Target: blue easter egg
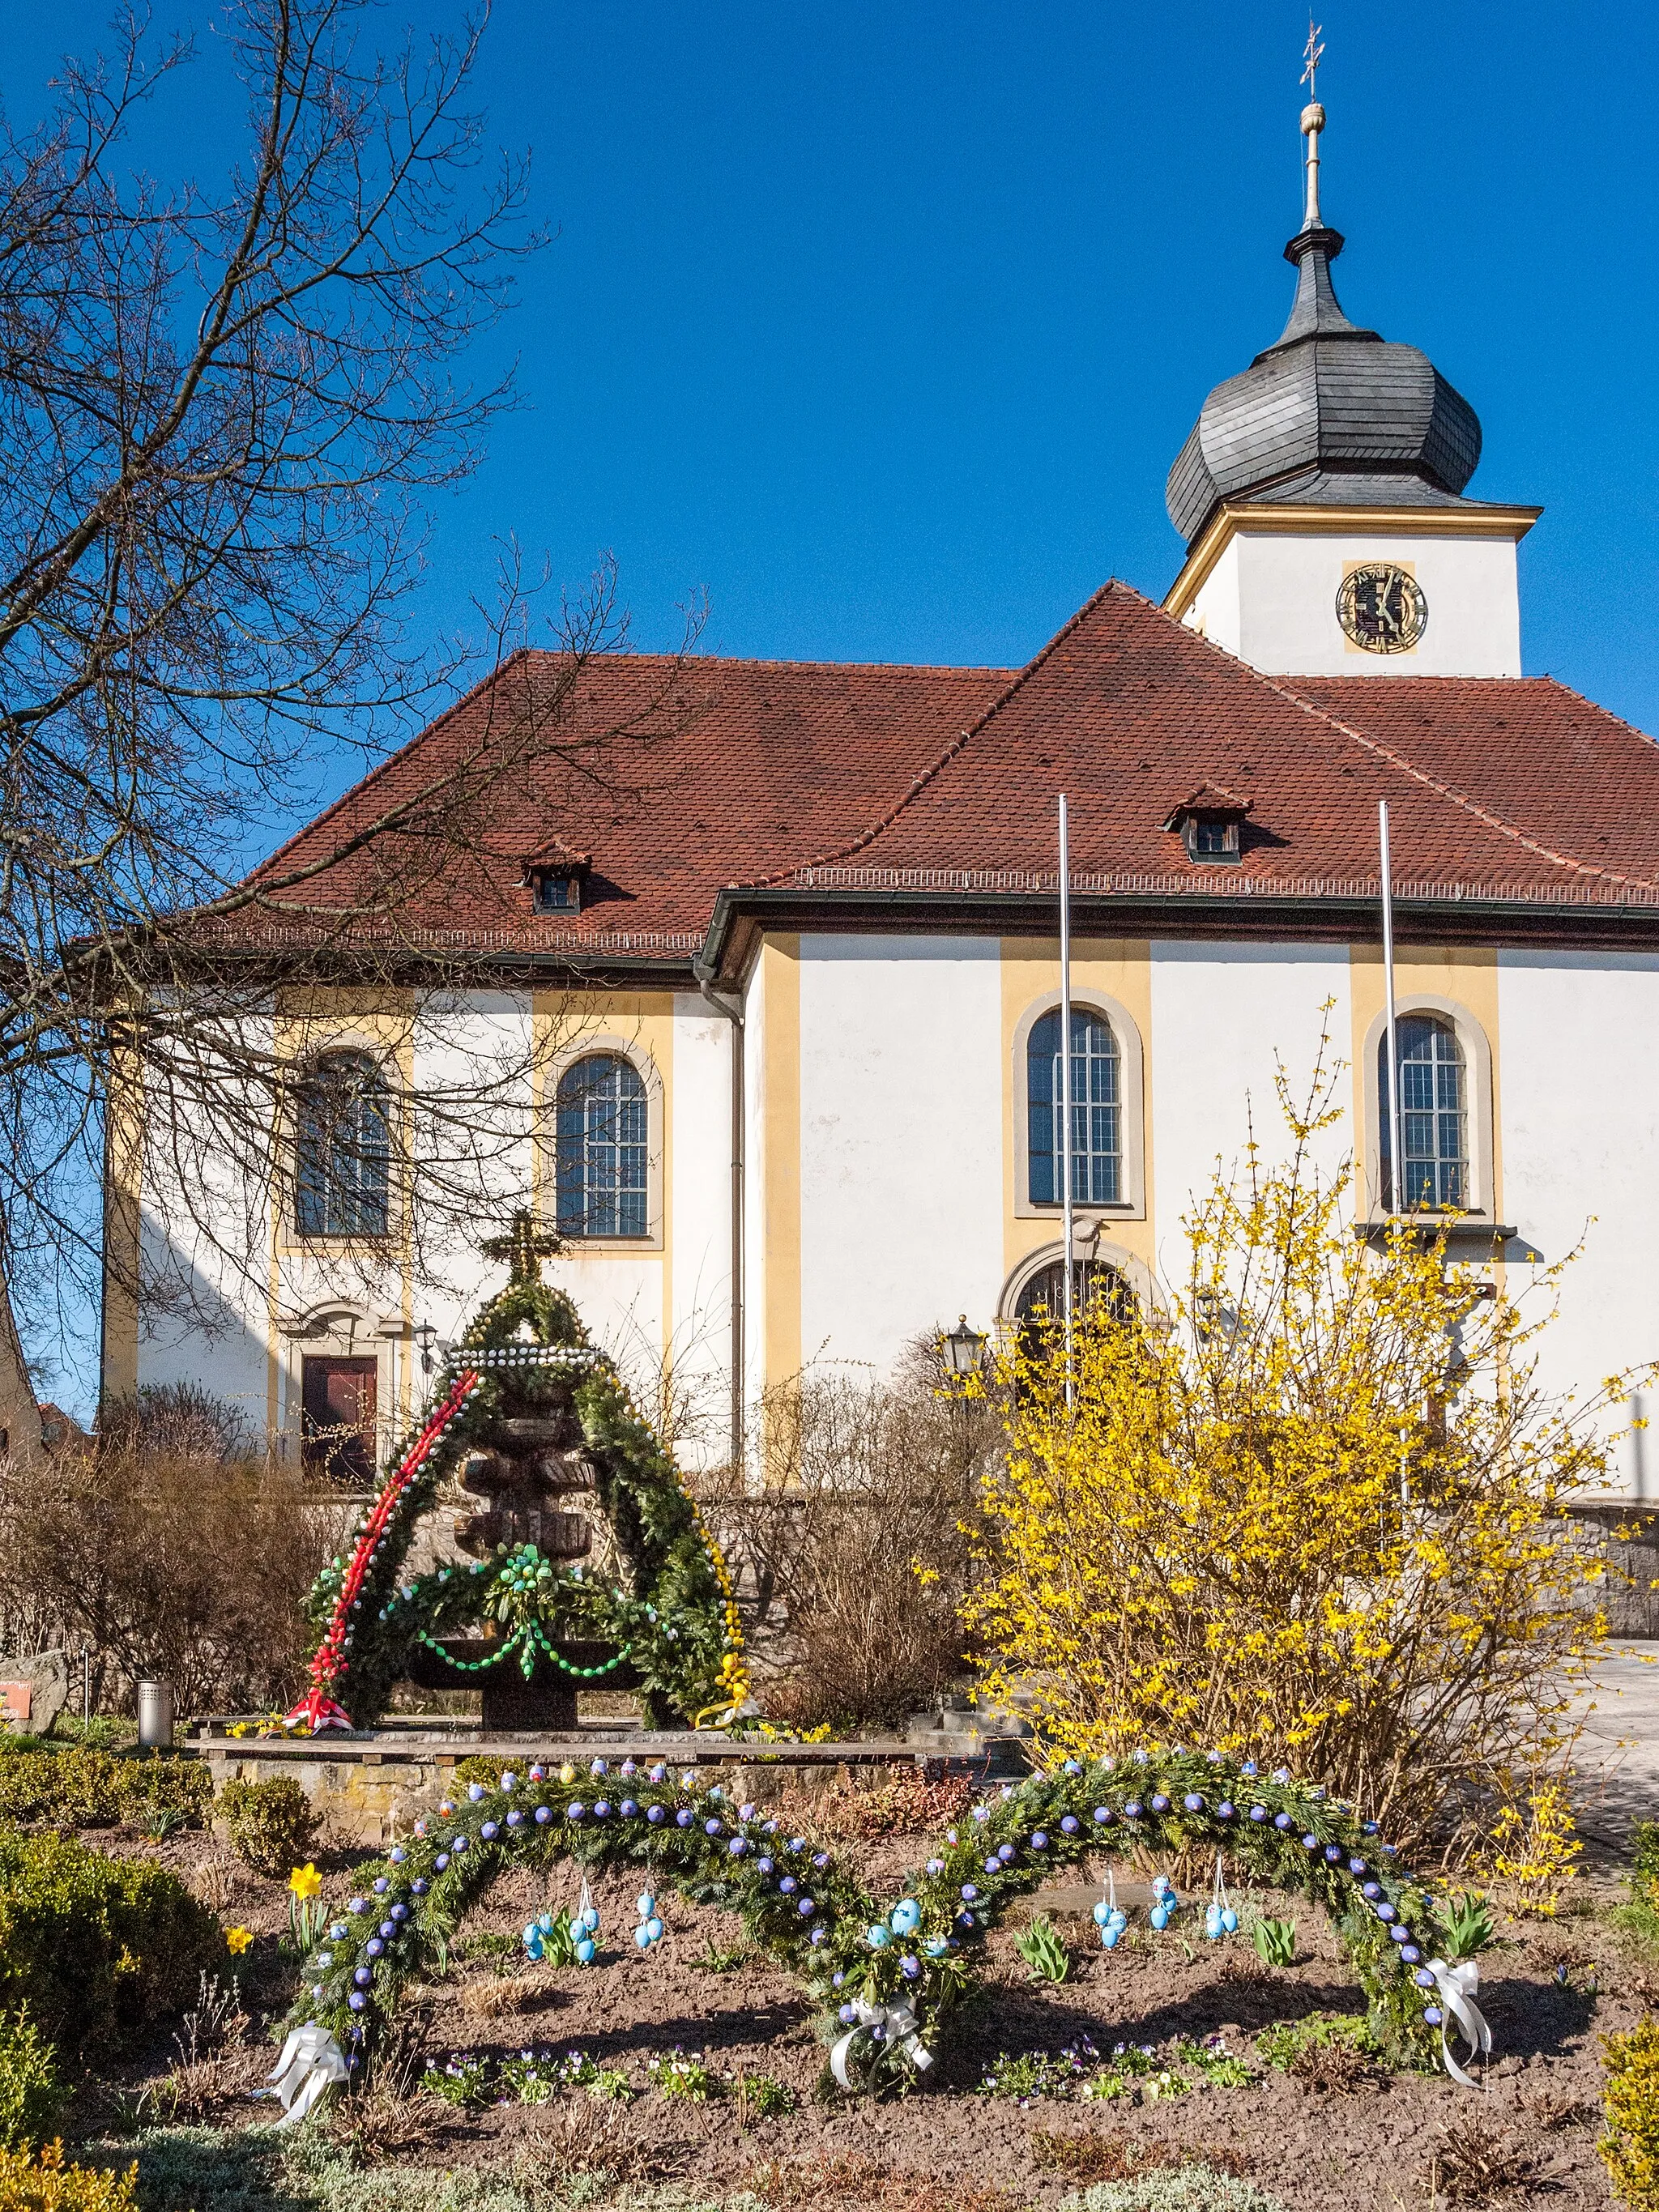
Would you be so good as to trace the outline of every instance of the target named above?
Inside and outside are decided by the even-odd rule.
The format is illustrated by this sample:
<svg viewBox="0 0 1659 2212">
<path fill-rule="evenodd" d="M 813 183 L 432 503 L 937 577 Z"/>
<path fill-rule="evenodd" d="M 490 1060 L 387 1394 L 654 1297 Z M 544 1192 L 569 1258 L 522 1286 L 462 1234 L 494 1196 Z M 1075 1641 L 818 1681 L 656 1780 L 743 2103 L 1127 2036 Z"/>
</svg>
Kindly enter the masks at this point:
<svg viewBox="0 0 1659 2212">
<path fill-rule="evenodd" d="M 1206 1911 L 1205 1919 L 1205 1931 L 1206 1937 L 1213 1940 L 1218 1938 L 1224 1931 L 1220 1910 L 1212 1905 Z"/>
<path fill-rule="evenodd" d="M 1092 1916 L 1097 1924 L 1103 1928 L 1108 1925 L 1111 1917 L 1111 1909 L 1105 1901 L 1102 1900 L 1095 1905 Z"/>
<path fill-rule="evenodd" d="M 1115 1927 L 1109 1926 L 1102 1930 L 1102 1940 L 1103 1948 L 1109 1950 L 1115 1948 L 1121 1940 L 1123 1930 Z"/>
<path fill-rule="evenodd" d="M 651 1942 L 655 1943 L 664 1934 L 664 1925 L 660 1919 L 653 1916 L 646 1924 L 646 1931 Z"/>
<path fill-rule="evenodd" d="M 634 1939 L 637 1946 L 642 1952 L 649 1948 L 652 1940 L 647 1925 L 642 1923 L 633 1931 Z"/>
<path fill-rule="evenodd" d="M 877 1923 L 870 1926 L 866 1931 L 866 1939 L 872 1948 L 880 1949 L 886 1948 L 890 1941 L 890 1932 L 884 1924 Z"/>
<path fill-rule="evenodd" d="M 1149 1917 L 1152 1926 L 1155 1929 L 1161 1930 L 1166 1927 L 1171 1915 L 1168 1907 L 1160 1904 L 1153 1908 Z"/>
<path fill-rule="evenodd" d="M 1239 1925 L 1238 1915 L 1234 1909 L 1228 1907 L 1224 1909 L 1221 1917 L 1224 1931 L 1230 1935 L 1237 1932 Z"/>
<path fill-rule="evenodd" d="M 574 1945 L 574 1955 L 578 1963 L 583 1966 L 591 1964 L 596 1954 L 596 1946 L 591 1936 L 584 1936 Z"/>
<path fill-rule="evenodd" d="M 590 1906 L 581 1912 L 579 1917 L 580 1925 L 590 1933 L 597 1933 L 600 1924 L 599 1916 L 597 1909 Z"/>
<path fill-rule="evenodd" d="M 642 1893 L 636 1900 L 637 1910 L 641 1918 L 648 1918 L 655 1909 L 655 1899 L 650 1893 Z"/>
</svg>

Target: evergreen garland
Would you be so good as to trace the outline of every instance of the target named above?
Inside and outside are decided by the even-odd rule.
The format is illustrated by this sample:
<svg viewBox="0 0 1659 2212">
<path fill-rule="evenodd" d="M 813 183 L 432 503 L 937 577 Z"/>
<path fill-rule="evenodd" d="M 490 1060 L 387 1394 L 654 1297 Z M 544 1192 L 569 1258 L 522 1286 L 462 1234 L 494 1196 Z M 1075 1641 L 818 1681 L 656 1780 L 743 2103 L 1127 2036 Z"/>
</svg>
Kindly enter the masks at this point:
<svg viewBox="0 0 1659 2212">
<path fill-rule="evenodd" d="M 798 1977 L 821 2007 L 825 2041 L 852 2033 L 855 2078 L 870 2088 L 913 2086 L 915 2063 L 877 2024 L 860 2027 L 860 2008 L 909 2008 L 921 2049 L 937 2050 L 954 2007 L 976 1981 L 985 1938 L 1012 1903 L 1070 1869 L 1122 1850 L 1220 1852 L 1248 1877 L 1310 1897 L 1329 1912 L 1367 1996 L 1371 2030 L 1398 2063 L 1431 2063 L 1442 2011 L 1425 1955 L 1436 1939 L 1429 1897 L 1369 1824 L 1318 1790 L 1212 1754 L 1176 1751 L 1054 1768 L 981 1801 L 884 1905 L 827 1851 L 688 1771 L 636 1767 L 505 1771 L 495 1789 L 477 1783 L 361 1875 L 364 1887 L 307 1962 L 291 2026 L 312 2018 L 326 2025 L 356 2069 L 395 2015 L 404 1984 L 437 1970 L 456 1929 L 503 1869 L 573 1861 L 586 1872 L 636 1867 L 656 1886 L 739 1912 L 752 1942 Z"/>
</svg>

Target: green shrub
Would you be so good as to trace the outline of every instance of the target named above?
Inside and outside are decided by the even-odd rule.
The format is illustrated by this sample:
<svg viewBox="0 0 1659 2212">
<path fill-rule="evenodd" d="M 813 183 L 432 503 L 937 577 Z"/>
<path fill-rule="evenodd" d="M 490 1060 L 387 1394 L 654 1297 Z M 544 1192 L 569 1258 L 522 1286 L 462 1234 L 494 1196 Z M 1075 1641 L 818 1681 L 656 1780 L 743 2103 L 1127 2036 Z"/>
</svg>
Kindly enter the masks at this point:
<svg viewBox="0 0 1659 2212">
<path fill-rule="evenodd" d="M 9 1752 L 0 1759 L 0 1821 L 51 1820 L 77 1827 L 97 1827 L 126 1823 L 149 1826 L 162 1818 L 176 1825 L 202 1821 L 212 1800 L 211 1774 L 201 1762 L 181 1757 L 141 1757 L 74 1746 L 59 1751 L 45 1748 Z"/>
<path fill-rule="evenodd" d="M 1629 2034 L 1604 2036 L 1601 2046 L 1607 2074 L 1605 2104 L 1607 2131 L 1596 2145 L 1617 2196 L 1635 2212 L 1659 2212 L 1659 2024 L 1644 2018 Z"/>
<path fill-rule="evenodd" d="M 1379 2056 L 1379 2047 L 1364 2018 L 1322 2011 L 1297 2021 L 1276 2022 L 1256 2037 L 1256 2054 L 1276 2070 L 1289 2071 L 1303 2054 L 1343 2049 L 1370 2060 Z"/>
<path fill-rule="evenodd" d="M 26 2003 L 42 2032 L 66 2049 L 123 2037 L 194 1996 L 201 1972 L 224 1964 L 224 1938 L 215 1918 L 174 1875 L 152 1861 L 115 1859 L 69 1838 L 0 1832 L 0 2010 L 18 2011 Z"/>
<path fill-rule="evenodd" d="M 70 2094 L 59 2074 L 53 2047 L 38 2031 L 24 2008 L 14 2015 L 0 2014 L 0 2149 L 35 2149 L 54 2134 Z"/>
<path fill-rule="evenodd" d="M 1632 1829 L 1632 1892 L 1634 1896 L 1653 1906 L 1659 1907 L 1659 1822 L 1644 1820 L 1635 1823 Z"/>
<path fill-rule="evenodd" d="M 301 1786 L 285 1776 L 254 1782 L 234 1778 L 220 1790 L 214 1810 L 226 1825 L 228 1838 L 234 1853 L 256 1871 L 273 1879 L 284 1879 L 295 1867 L 305 1863 L 313 1846 L 319 1821 Z"/>
</svg>

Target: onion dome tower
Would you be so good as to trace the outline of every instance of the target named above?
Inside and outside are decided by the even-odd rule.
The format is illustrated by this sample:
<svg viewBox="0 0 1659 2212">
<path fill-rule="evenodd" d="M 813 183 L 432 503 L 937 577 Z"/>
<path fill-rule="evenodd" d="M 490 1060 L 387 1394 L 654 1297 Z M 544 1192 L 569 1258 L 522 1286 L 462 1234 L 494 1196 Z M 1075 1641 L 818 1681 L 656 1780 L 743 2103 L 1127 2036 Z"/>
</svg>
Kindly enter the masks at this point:
<svg viewBox="0 0 1659 2212">
<path fill-rule="evenodd" d="M 1172 612 L 1259 667 L 1285 674 L 1520 674 L 1519 611 L 1515 547 L 1540 511 L 1470 501 L 1462 495 L 1480 457 L 1481 429 L 1474 408 L 1417 347 L 1389 341 L 1348 319 L 1336 295 L 1331 268 L 1345 240 L 1322 216 L 1319 152 L 1326 109 L 1311 96 L 1303 112 L 1306 191 L 1303 225 L 1284 249 L 1297 274 L 1290 316 L 1277 342 L 1211 392 L 1168 477 L 1165 504 L 1188 550 L 1185 564 L 1165 603 Z M 1321 49 L 1310 33 L 1304 78 L 1311 94 Z"/>
</svg>

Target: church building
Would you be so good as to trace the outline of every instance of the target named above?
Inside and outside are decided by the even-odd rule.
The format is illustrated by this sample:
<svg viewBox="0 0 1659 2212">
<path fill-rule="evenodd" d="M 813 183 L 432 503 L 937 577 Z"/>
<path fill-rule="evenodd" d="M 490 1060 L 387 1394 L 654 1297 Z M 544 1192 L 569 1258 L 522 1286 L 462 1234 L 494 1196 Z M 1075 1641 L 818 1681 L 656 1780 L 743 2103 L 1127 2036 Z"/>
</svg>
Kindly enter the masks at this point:
<svg viewBox="0 0 1659 2212">
<path fill-rule="evenodd" d="M 502 1192 L 564 1240 L 546 1269 L 632 1372 L 663 1370 L 704 1410 L 686 1455 L 706 1464 L 750 1453 L 763 1394 L 819 1362 L 885 1374 L 919 1334 L 1009 1323 L 1061 1281 L 1057 798 L 1072 821 L 1075 1261 L 1155 1305 L 1183 1275 L 1182 1217 L 1254 1130 L 1270 1158 L 1279 1142 L 1275 1069 L 1304 1087 L 1324 1035 L 1342 1062 L 1346 1124 L 1322 1138 L 1328 1164 L 1353 1153 L 1357 1234 L 1400 1203 L 1455 1212 L 1455 1252 L 1516 1286 L 1580 1245 L 1545 1352 L 1547 1380 L 1566 1389 L 1659 1355 L 1659 1181 L 1646 1166 L 1659 1060 L 1659 755 L 1650 738 L 1551 678 L 1523 676 L 1516 549 L 1540 511 L 1469 496 L 1482 444 L 1475 409 L 1419 350 L 1350 320 L 1333 282 L 1343 241 L 1320 211 L 1320 106 L 1304 111 L 1308 190 L 1283 333 L 1205 398 L 1164 491 L 1187 556 L 1162 604 L 1109 580 L 1022 669 L 858 665 L 607 653 L 582 665 L 567 711 L 578 733 L 648 715 L 668 692 L 681 709 L 621 783 L 556 763 L 502 804 L 465 860 L 401 918 L 472 979 L 441 1050 L 541 1036 Z M 339 1469 L 363 1480 L 422 1398 L 423 1349 L 449 1339 L 493 1273 L 470 1236 L 416 1273 L 394 1162 L 423 1080 L 419 981 L 409 984 L 413 1042 L 388 1065 L 380 1005 L 350 988 L 310 1012 L 289 1176 L 257 1228 L 268 1265 L 216 1278 L 228 1325 L 205 1334 L 170 1310 L 111 1311 L 106 1387 L 190 1378 L 238 1401 L 296 1451 L 330 1426 L 362 1431 Z M 556 683 L 556 656 L 520 655 L 293 840 L 281 859 L 327 860 L 378 806 L 487 734 L 504 689 Z M 1387 1113 L 1378 802 L 1391 822 L 1402 1122 L 1397 1144 Z M 118 1217 L 159 1252 L 184 1236 L 164 1187 L 124 1191 Z M 1622 1494 L 1643 1495 L 1640 1432 L 1620 1446 Z"/>
</svg>

